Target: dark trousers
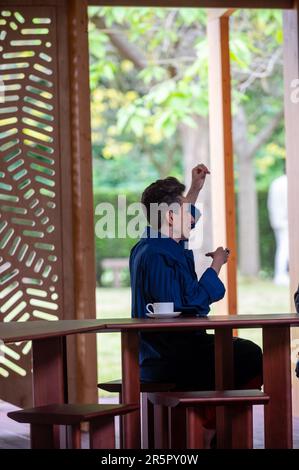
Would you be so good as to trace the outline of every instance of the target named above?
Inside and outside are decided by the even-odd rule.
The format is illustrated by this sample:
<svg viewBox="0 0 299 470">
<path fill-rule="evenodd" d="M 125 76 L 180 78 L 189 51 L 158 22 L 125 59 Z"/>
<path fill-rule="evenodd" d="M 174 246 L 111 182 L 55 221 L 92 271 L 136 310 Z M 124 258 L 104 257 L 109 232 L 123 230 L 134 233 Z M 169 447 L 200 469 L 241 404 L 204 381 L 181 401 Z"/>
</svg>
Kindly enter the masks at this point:
<svg viewBox="0 0 299 470">
<path fill-rule="evenodd" d="M 168 382 L 175 383 L 178 390 L 215 390 L 215 360 L 214 347 L 215 339 L 214 335 L 208 334 L 204 334 L 197 337 L 193 337 L 188 344 L 183 350 L 178 350 L 172 358 L 165 359 L 159 363 L 149 363 L 141 368 L 141 377 L 143 381 L 154 382 Z M 234 372 L 234 388 L 256 388 L 262 385 L 263 364 L 261 348 L 251 341 L 239 338 L 233 338 Z"/>
</svg>

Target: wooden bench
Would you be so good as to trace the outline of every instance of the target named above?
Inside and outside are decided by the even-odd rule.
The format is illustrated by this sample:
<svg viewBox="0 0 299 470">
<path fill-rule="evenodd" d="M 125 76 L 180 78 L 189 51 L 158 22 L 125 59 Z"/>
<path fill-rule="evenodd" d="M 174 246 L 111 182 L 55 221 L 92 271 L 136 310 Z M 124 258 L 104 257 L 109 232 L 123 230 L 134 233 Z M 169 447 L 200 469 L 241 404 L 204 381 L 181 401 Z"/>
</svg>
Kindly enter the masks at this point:
<svg viewBox="0 0 299 470">
<path fill-rule="evenodd" d="M 154 449 L 154 411 L 152 403 L 148 399 L 148 393 L 163 392 L 167 392 L 175 389 L 175 383 L 168 383 L 140 382 L 141 401 L 141 412 L 142 434 L 143 448 Z M 119 403 L 122 403 L 122 383 L 121 379 L 98 384 L 98 388 L 113 393 L 119 393 Z M 122 447 L 122 424 L 120 418 L 120 447 Z"/>
<path fill-rule="evenodd" d="M 117 288 L 121 287 L 121 273 L 124 269 L 128 269 L 129 267 L 129 258 L 106 258 L 101 261 L 101 265 L 104 271 L 105 270 L 110 270 L 112 271 L 113 279 L 113 287 Z"/>
<path fill-rule="evenodd" d="M 227 390 L 225 391 L 173 392 L 159 393 L 154 393 L 148 394 L 148 398 L 155 407 L 155 448 L 176 449 L 186 449 L 204 448 L 204 429 L 203 425 L 204 413 L 204 407 L 208 406 L 225 407 L 229 410 L 232 428 L 231 448 L 244 448 L 248 449 L 253 447 L 253 435 L 252 406 L 255 404 L 267 404 L 269 401 L 269 396 L 259 390 Z"/>
<path fill-rule="evenodd" d="M 71 426 L 71 434 L 72 448 L 78 449 L 81 448 L 81 437 L 80 424 L 83 422 L 89 422 L 89 436 L 91 449 L 100 449 L 115 448 L 115 433 L 114 420 L 115 416 L 123 415 L 140 409 L 137 405 L 114 405 L 84 404 L 54 404 L 43 406 L 9 412 L 8 417 L 20 423 L 29 423 L 31 432 L 31 449 L 55 449 L 55 444 L 54 427 L 57 425 Z"/>
</svg>

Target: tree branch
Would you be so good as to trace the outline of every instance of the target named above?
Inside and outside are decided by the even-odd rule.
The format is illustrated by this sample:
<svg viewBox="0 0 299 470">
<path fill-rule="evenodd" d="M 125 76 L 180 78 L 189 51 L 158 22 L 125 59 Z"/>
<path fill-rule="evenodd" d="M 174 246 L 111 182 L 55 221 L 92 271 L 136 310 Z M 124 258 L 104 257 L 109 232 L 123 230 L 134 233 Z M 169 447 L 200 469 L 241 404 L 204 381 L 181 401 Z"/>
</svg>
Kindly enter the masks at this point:
<svg viewBox="0 0 299 470">
<path fill-rule="evenodd" d="M 275 65 L 279 58 L 282 54 L 282 48 L 278 48 L 269 59 L 267 64 L 260 64 L 257 69 L 257 70 L 248 72 L 250 73 L 246 81 L 240 84 L 239 87 L 240 92 L 244 93 L 246 90 L 256 79 L 260 78 L 265 78 L 269 76 L 270 76 L 273 71 Z"/>
<path fill-rule="evenodd" d="M 272 135 L 274 131 L 279 124 L 283 116 L 283 109 L 276 114 L 268 124 L 267 126 L 262 129 L 256 137 L 253 143 L 250 144 L 248 158 L 252 158 L 253 156 L 262 145 L 268 141 L 268 140 Z"/>
<path fill-rule="evenodd" d="M 159 60 L 148 61 L 147 57 L 146 57 L 138 47 L 130 42 L 128 40 L 121 30 L 115 30 L 112 28 L 109 29 L 107 28 L 103 17 L 97 16 L 93 16 L 90 21 L 95 25 L 97 29 L 103 32 L 109 36 L 110 40 L 113 45 L 118 51 L 120 55 L 130 61 L 134 64 L 136 68 L 141 70 L 151 65 L 157 64 L 166 65 L 170 77 L 173 78 L 176 76 L 177 70 L 177 60 L 184 62 L 193 62 L 196 57 L 187 57 L 183 56 L 178 58 Z"/>
<path fill-rule="evenodd" d="M 143 54 L 141 50 L 131 43 L 129 43 L 127 39 L 123 33 L 119 30 L 107 29 L 105 22 L 103 18 L 99 16 L 92 16 L 91 20 L 98 30 L 106 30 L 105 32 L 109 37 L 111 41 L 115 48 L 119 51 L 120 55 L 130 61 L 139 69 L 143 69 L 148 66 L 147 59 Z"/>
</svg>

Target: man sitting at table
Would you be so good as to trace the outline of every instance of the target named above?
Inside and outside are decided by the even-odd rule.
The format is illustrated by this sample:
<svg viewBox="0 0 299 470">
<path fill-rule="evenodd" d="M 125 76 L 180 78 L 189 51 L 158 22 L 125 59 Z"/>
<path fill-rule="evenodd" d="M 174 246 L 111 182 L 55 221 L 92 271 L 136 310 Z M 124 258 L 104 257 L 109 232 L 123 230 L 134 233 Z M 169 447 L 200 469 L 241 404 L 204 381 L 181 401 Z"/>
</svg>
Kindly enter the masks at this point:
<svg viewBox="0 0 299 470">
<path fill-rule="evenodd" d="M 146 307 L 147 303 L 174 302 L 174 310 L 204 316 L 209 314 L 211 304 L 223 298 L 225 294 L 225 288 L 218 275 L 222 266 L 227 262 L 229 251 L 220 247 L 208 254 L 212 259 L 211 265 L 198 280 L 195 270 L 193 252 L 184 246 L 184 240 L 188 239 L 192 227 L 199 212 L 193 206 L 209 172 L 205 165 L 199 165 L 192 170 L 192 183 L 188 194 L 184 197 L 185 186 L 174 177 L 170 177 L 156 181 L 146 188 L 142 195 L 142 200 L 150 226 L 146 230 L 139 242 L 133 247 L 130 257 L 130 268 L 132 295 L 132 318 L 146 318 Z M 178 389 L 213 390 L 215 386 L 214 377 L 214 335 L 199 330 L 195 332 L 150 332 L 141 334 L 140 357 L 141 380 L 148 382 L 166 382 L 175 383 Z M 256 388 L 262 386 L 262 353 L 260 348 L 249 340 L 233 338 L 235 388 Z M 162 210 L 157 211 L 157 205 L 162 205 Z"/>
</svg>

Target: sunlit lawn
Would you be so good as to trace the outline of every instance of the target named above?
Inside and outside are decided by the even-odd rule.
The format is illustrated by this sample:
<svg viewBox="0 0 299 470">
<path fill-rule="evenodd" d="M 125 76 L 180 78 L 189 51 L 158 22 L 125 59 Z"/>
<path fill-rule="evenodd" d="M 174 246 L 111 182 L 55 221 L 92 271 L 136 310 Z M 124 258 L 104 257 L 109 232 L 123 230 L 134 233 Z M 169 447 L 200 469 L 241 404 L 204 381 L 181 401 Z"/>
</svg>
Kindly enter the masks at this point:
<svg viewBox="0 0 299 470">
<path fill-rule="evenodd" d="M 239 313 L 247 314 L 274 313 L 285 313 L 289 311 L 289 292 L 288 287 L 275 286 L 271 281 L 265 280 L 253 280 L 239 279 L 238 297 Z M 98 334 L 98 359 L 99 381 L 107 381 L 116 379 L 121 377 L 120 357 L 120 336 L 118 333 Z M 97 314 L 98 318 L 117 318 L 130 316 L 130 288 L 97 288 Z M 250 339 L 261 345 L 261 331 L 254 329 L 248 329 L 246 330 L 239 330 L 239 336 Z M 100 392 L 103 397 L 105 392 Z"/>
</svg>

